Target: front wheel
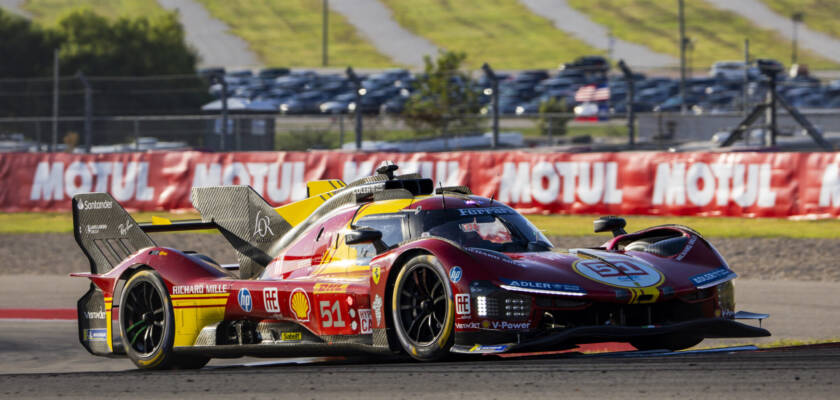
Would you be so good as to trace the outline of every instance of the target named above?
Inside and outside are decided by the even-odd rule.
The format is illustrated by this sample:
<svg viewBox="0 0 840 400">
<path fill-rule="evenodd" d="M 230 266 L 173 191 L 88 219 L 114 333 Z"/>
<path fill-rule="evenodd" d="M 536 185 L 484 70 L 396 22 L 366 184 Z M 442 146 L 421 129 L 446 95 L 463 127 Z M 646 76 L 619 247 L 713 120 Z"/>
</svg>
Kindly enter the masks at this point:
<svg viewBox="0 0 840 400">
<path fill-rule="evenodd" d="M 189 356 L 180 356 L 173 354 L 174 333 L 174 313 L 170 299 L 164 283 L 157 273 L 149 270 L 142 270 L 132 275 L 127 282 L 120 297 L 119 320 L 120 332 L 127 355 L 139 369 L 191 369 L 200 368 L 208 362 L 210 358 Z"/>
<path fill-rule="evenodd" d="M 399 272 L 394 285 L 391 308 L 395 331 L 402 347 L 411 357 L 423 361 L 432 361 L 441 359 L 449 355 L 449 350 L 454 342 L 454 306 L 452 300 L 452 291 L 447 279 L 447 275 L 443 267 L 434 256 L 422 255 L 410 259 Z"/>
</svg>

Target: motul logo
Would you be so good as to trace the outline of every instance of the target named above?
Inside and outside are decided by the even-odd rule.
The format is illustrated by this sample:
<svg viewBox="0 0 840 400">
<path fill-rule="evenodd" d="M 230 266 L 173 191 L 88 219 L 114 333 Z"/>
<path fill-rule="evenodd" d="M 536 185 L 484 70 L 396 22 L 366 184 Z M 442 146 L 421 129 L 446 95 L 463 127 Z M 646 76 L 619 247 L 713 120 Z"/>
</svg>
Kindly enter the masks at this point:
<svg viewBox="0 0 840 400">
<path fill-rule="evenodd" d="M 32 188 L 30 194 L 30 200 L 63 200 L 64 196 L 71 197 L 78 193 L 99 192 L 110 192 L 115 199 L 119 201 L 137 200 L 142 201 L 151 201 L 154 197 L 154 188 L 148 186 L 149 166 L 148 162 L 85 162 L 77 161 L 65 166 L 63 162 L 48 162 L 44 161 L 38 163 L 34 176 Z"/>
<path fill-rule="evenodd" d="M 661 163 L 657 164 L 652 205 L 684 205 L 688 202 L 697 206 L 707 206 L 714 200 L 718 206 L 727 206 L 731 200 L 740 207 L 749 207 L 755 205 L 759 207 L 771 207 L 775 205 L 776 193 L 771 190 L 771 164 L 708 164 L 700 162 L 696 163 Z"/>
<path fill-rule="evenodd" d="M 623 192 L 617 186 L 618 165 L 614 162 L 558 162 L 554 163 L 538 162 L 531 167 L 530 162 L 504 163 L 498 199 L 503 202 L 518 203 L 531 203 L 532 199 L 540 204 L 549 204 L 558 202 L 573 203 L 577 200 L 585 204 L 593 205 L 601 203 L 606 204 L 618 204 L 622 202 Z"/>
<path fill-rule="evenodd" d="M 304 162 L 275 163 L 234 162 L 224 165 L 217 163 L 196 163 L 192 186 L 194 187 L 228 185 L 250 185 L 258 193 L 272 202 L 277 203 L 300 200 L 306 198 L 306 189 L 304 177 Z"/>
</svg>

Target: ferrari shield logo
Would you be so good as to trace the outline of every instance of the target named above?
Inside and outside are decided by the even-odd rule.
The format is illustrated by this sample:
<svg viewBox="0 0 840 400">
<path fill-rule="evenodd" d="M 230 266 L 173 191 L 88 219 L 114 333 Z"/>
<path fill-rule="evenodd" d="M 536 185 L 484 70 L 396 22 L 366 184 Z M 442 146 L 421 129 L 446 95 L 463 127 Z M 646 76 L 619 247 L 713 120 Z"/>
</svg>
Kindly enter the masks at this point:
<svg viewBox="0 0 840 400">
<path fill-rule="evenodd" d="M 379 281 L 381 276 L 381 268 L 378 266 L 375 266 L 371 267 L 371 276 L 374 283 L 374 284 L 378 284 Z"/>
</svg>

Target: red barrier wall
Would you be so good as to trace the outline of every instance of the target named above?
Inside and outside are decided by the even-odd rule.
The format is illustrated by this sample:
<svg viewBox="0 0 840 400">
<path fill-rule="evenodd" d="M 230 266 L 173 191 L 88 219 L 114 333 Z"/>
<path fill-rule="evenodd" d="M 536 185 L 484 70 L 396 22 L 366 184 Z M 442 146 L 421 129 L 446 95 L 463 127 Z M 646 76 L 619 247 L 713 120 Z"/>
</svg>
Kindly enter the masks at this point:
<svg viewBox="0 0 840 400">
<path fill-rule="evenodd" d="M 401 166 L 400 173 L 417 172 L 445 185 L 469 185 L 476 194 L 495 197 L 527 213 L 558 213 L 810 217 L 827 218 L 840 216 L 840 153 L 671 153 L 657 152 L 557 154 L 515 152 L 401 153 L 273 152 L 210 153 L 192 152 L 156 152 L 95 155 L 14 153 L 0 155 L 0 211 L 70 210 L 69 198 L 77 192 L 108 191 L 127 208 L 137 210 L 190 209 L 189 190 L 193 185 L 250 184 L 274 206 L 304 198 L 306 180 L 339 178 L 347 182 L 369 175 L 382 161 L 393 161 Z"/>
</svg>

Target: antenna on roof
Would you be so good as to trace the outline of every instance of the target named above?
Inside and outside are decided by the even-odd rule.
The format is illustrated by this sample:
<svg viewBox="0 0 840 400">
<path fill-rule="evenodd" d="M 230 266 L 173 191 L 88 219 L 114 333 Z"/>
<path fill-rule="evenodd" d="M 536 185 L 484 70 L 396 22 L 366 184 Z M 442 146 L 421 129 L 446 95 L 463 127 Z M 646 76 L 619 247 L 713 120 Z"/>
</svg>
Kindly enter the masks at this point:
<svg viewBox="0 0 840 400">
<path fill-rule="evenodd" d="M 492 205 L 494 200 L 497 193 L 495 190 L 490 199 L 490 205 Z"/>
<path fill-rule="evenodd" d="M 442 184 L 439 180 L 439 188 L 442 190 L 440 190 L 442 205 L 445 210 L 446 209 L 444 192 L 442 189 Z"/>
<path fill-rule="evenodd" d="M 388 180 L 393 180 L 394 178 L 394 172 L 399 168 L 396 164 L 392 163 L 390 163 L 382 166 L 376 169 L 377 174 L 383 175 L 387 175 Z"/>
</svg>

